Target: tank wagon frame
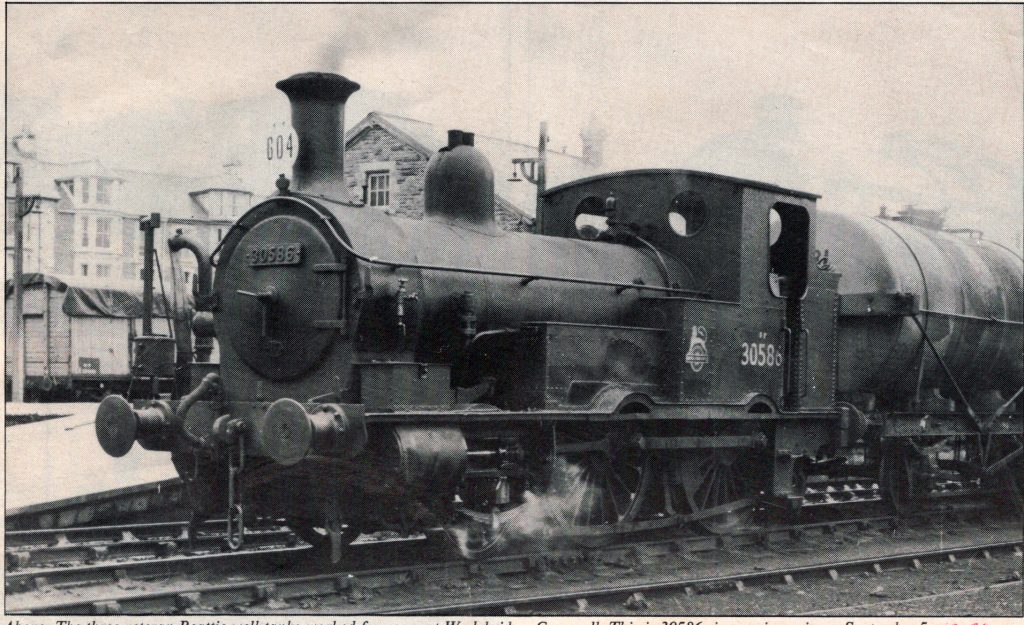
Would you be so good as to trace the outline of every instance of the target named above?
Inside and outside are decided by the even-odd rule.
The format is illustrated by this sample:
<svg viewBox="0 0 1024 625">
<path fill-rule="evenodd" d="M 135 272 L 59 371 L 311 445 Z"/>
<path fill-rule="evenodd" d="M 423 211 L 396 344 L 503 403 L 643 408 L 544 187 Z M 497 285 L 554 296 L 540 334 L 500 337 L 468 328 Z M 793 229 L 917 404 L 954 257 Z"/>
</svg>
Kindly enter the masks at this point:
<svg viewBox="0 0 1024 625">
<path fill-rule="evenodd" d="M 873 264 L 862 261 L 839 225 L 826 232 L 813 193 L 689 170 L 641 170 L 592 177 L 546 191 L 536 234 L 502 232 L 494 222 L 493 171 L 468 134 L 456 130 L 427 167 L 424 220 L 397 219 L 349 200 L 343 174 L 343 104 L 359 85 L 332 74 L 300 74 L 277 84 L 289 97 L 300 149 L 291 180 L 278 180 L 279 193 L 242 215 L 211 256 L 218 269 L 210 292 L 201 294 L 201 315 L 212 312 L 221 365 L 180 401 L 130 403 L 116 396 L 103 401 L 96 420 L 97 436 L 109 454 L 124 455 L 137 440 L 146 448 L 170 451 L 199 518 L 227 511 L 232 545 L 242 544 L 246 514 L 285 516 L 310 541 L 333 545 L 333 554 L 360 532 L 391 529 L 406 533 L 465 522 L 463 546 L 472 555 L 485 554 L 528 526 L 555 526 L 579 540 L 606 541 L 623 534 L 695 523 L 717 533 L 746 525 L 756 507 L 791 515 L 806 501 L 810 481 L 852 477 L 877 481 L 893 505 L 902 510 L 935 496 L 1002 489 L 1020 504 L 1021 408 L 1021 352 L 1021 260 L 978 242 L 901 224 L 943 251 L 943 266 L 916 282 L 903 271 L 898 251 Z M 973 266 L 985 282 L 972 300 L 961 284 L 939 297 L 944 270 L 967 276 Z M 963 353 L 972 339 L 1000 349 L 988 365 Z M 915 375 L 881 379 L 915 366 Z"/>
</svg>

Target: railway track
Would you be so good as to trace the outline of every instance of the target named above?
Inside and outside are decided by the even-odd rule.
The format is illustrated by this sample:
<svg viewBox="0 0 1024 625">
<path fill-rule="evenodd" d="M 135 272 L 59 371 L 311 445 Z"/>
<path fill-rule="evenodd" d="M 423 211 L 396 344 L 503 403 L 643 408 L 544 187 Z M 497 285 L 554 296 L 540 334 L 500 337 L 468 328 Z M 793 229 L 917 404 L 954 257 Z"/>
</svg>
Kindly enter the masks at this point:
<svg viewBox="0 0 1024 625">
<path fill-rule="evenodd" d="M 5 548 L 6 552 L 56 547 L 154 540 L 172 540 L 186 538 L 189 523 L 185 521 L 169 521 L 167 522 L 139 523 L 112 525 L 9 531 L 5 533 Z M 198 526 L 199 535 L 219 535 L 224 528 L 226 521 L 222 520 L 207 520 Z M 283 523 L 260 519 L 255 526 L 246 528 L 259 531 L 283 527 Z"/>
<path fill-rule="evenodd" d="M 8 589 L 8 611 L 25 613 L 153 613 L 215 609 L 272 601 L 283 602 L 342 595 L 415 582 L 429 587 L 468 577 L 482 578 L 520 574 L 537 575 L 549 570 L 591 566 L 598 561 L 624 567 L 640 558 L 660 558 L 712 553 L 719 550 L 742 550 L 779 545 L 812 536 L 827 536 L 847 531 L 887 531 L 899 522 L 891 516 L 805 524 L 787 527 L 757 528 L 724 536 L 691 536 L 607 546 L 599 549 L 552 548 L 539 552 L 510 554 L 477 562 L 451 558 L 451 549 L 441 549 L 435 540 L 355 543 L 343 563 L 329 572 L 308 573 L 318 565 L 299 567 L 297 574 L 280 575 L 282 563 L 298 560 L 309 546 L 262 554 L 258 551 L 217 554 L 177 561 L 173 558 L 138 564 L 106 565 L 59 570 L 59 577 L 44 578 L 42 584 L 51 588 L 87 584 L 108 584 L 91 592 L 61 599 L 51 592 L 40 598 L 27 591 L 41 587 L 38 580 Z M 248 578 L 228 584 L 181 582 L 171 591 L 163 584 L 157 589 L 131 593 L 109 585 L 114 581 L 167 578 L 184 573 L 215 569 L 217 580 L 244 573 Z M 460 609 L 454 604 L 426 606 L 419 603 L 407 610 L 408 614 Z M 373 568 L 373 563 L 384 561 L 403 564 L 385 568 Z M 531 598 L 521 598 L 508 605 L 528 605 Z M 27 579 L 30 573 L 14 573 L 14 580 Z M 463 606 L 472 611 L 487 606 Z M 550 597 L 534 598 L 539 601 L 557 600 Z M 504 606 L 490 605 L 500 612 Z"/>
<path fill-rule="evenodd" d="M 631 600 L 635 606 L 657 594 L 683 592 L 688 595 L 739 590 L 762 584 L 793 584 L 806 578 L 824 578 L 836 581 L 840 576 L 865 572 L 883 575 L 888 570 L 912 568 L 920 569 L 927 564 L 939 561 L 955 561 L 959 558 L 980 556 L 990 560 L 996 552 L 1012 551 L 1020 555 L 1022 540 L 1014 540 L 845 560 L 801 566 L 709 577 L 683 578 L 662 581 L 575 590 L 564 592 L 531 595 L 513 598 L 499 598 L 457 603 L 443 603 L 380 611 L 382 615 L 466 614 L 534 612 L 545 613 L 570 613 L 579 610 L 580 602 L 600 598 L 628 605 Z"/>
<path fill-rule="evenodd" d="M 42 579 L 45 585 L 73 585 L 81 578 L 85 584 L 106 577 L 101 563 L 118 562 L 117 571 L 127 567 L 140 572 L 151 568 L 155 575 L 165 570 L 165 566 L 148 561 L 180 556 L 210 555 L 223 550 L 225 520 L 210 520 L 203 523 L 191 543 L 188 538 L 188 522 L 182 521 L 8 531 L 5 535 L 5 563 L 8 574 L 7 588 L 15 590 L 37 586 L 35 579 Z M 847 504 L 860 503 L 856 510 L 861 516 L 884 516 L 884 511 L 875 497 L 863 497 L 856 500 L 829 497 L 833 502 L 807 506 L 803 521 L 826 523 L 848 518 L 853 508 Z M 298 546 L 299 539 L 285 527 L 283 520 L 260 519 L 255 527 L 247 527 L 246 551 L 253 549 L 263 550 Z M 772 520 L 765 516 L 759 524 L 771 524 Z M 356 552 L 369 551 L 373 549 L 357 548 Z M 61 571 L 53 571 L 52 567 L 62 567 Z"/>
<path fill-rule="evenodd" d="M 152 559 L 164 558 L 176 555 L 201 554 L 221 551 L 225 544 L 225 534 L 221 531 L 200 533 L 191 540 L 183 533 L 173 536 L 138 538 L 130 530 L 126 530 L 117 540 L 94 542 L 84 541 L 74 542 L 66 541 L 17 549 L 10 549 L 5 552 L 5 561 L 8 574 L 25 569 L 43 569 L 47 567 L 65 567 L 76 563 L 91 564 L 100 562 L 147 558 Z M 282 528 L 256 529 L 247 532 L 247 549 L 263 549 L 279 547 L 295 547 L 299 542 L 298 537 L 288 529 Z"/>
<path fill-rule="evenodd" d="M 284 526 L 270 526 L 263 529 L 247 529 L 245 547 L 238 551 L 227 550 L 222 522 L 209 522 L 190 548 L 184 532 L 188 524 L 171 523 L 89 528 L 78 528 L 73 532 L 16 532 L 14 539 L 33 546 L 8 550 L 5 554 L 7 562 L 5 589 L 9 595 L 43 589 L 54 590 L 121 583 L 127 580 L 139 581 L 203 573 L 225 576 L 237 573 L 249 574 L 271 572 L 298 561 L 316 566 L 318 554 Z M 438 541 L 419 536 L 403 539 L 366 540 L 352 544 L 338 566 L 345 568 L 366 568 L 373 562 L 388 560 L 398 562 L 422 560 L 438 550 Z M 68 535 L 75 536 L 77 542 L 65 541 L 54 544 L 53 539 L 61 540 Z M 137 540 L 136 534 L 151 535 L 148 540 Z"/>
</svg>

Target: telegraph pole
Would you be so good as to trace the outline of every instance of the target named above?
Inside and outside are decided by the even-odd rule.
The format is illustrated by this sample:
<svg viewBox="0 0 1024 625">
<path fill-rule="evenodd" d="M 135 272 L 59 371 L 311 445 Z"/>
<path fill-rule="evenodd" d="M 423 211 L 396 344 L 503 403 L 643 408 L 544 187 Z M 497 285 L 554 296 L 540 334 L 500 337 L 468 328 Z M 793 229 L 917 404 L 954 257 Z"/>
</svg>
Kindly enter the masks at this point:
<svg viewBox="0 0 1024 625">
<path fill-rule="evenodd" d="M 539 221 L 541 214 L 543 201 L 542 197 L 546 189 L 546 160 L 547 144 L 549 140 L 547 122 L 543 120 L 540 124 L 536 178 L 536 215 Z"/>
<path fill-rule="evenodd" d="M 547 144 L 549 140 L 547 122 L 543 120 L 540 125 L 540 131 L 538 145 L 538 156 L 531 158 L 516 158 L 512 159 L 513 167 L 513 174 L 508 180 L 513 183 L 524 179 L 536 186 L 536 206 L 535 221 L 539 228 L 542 222 L 543 200 L 543 195 L 546 189 L 546 160 Z M 523 175 L 519 179 L 519 173 Z"/>
<path fill-rule="evenodd" d="M 25 216 L 31 209 L 24 196 L 22 171 L 20 163 L 7 163 L 12 166 L 15 189 L 15 201 L 13 291 L 14 307 L 13 333 L 11 350 L 13 359 L 12 384 L 12 402 L 24 402 L 24 383 L 25 379 L 24 360 L 23 269 L 23 221 Z"/>
</svg>

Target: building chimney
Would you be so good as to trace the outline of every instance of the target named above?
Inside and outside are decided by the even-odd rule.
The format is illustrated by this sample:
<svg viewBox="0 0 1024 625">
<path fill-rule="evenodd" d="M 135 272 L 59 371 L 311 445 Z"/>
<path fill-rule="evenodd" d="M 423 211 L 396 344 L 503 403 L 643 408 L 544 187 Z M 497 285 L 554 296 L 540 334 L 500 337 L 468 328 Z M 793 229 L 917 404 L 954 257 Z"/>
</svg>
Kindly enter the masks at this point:
<svg viewBox="0 0 1024 625">
<path fill-rule="evenodd" d="M 343 201 L 351 201 L 345 180 L 344 169 L 345 136 L 344 129 L 344 108 L 348 97 L 359 89 L 360 85 L 338 74 L 309 72 L 298 74 L 276 83 L 276 87 L 288 96 L 291 103 L 292 125 L 298 137 L 298 153 L 293 165 L 293 176 L 292 187 L 297 192 L 324 196 Z"/>
<path fill-rule="evenodd" d="M 11 143 L 18 155 L 28 158 L 33 159 L 37 158 L 36 143 L 36 138 L 33 132 L 25 125 L 21 133 L 11 139 Z"/>
</svg>

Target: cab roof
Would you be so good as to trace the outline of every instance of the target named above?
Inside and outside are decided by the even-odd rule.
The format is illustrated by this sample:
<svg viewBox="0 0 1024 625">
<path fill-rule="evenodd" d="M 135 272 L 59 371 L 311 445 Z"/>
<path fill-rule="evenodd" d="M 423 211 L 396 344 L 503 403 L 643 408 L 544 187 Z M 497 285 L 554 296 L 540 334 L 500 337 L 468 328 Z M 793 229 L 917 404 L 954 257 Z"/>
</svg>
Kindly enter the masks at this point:
<svg viewBox="0 0 1024 625">
<path fill-rule="evenodd" d="M 664 168 L 656 169 L 638 169 L 613 172 L 591 176 L 553 187 L 545 191 L 544 196 L 552 195 L 577 186 L 582 186 L 593 182 L 623 177 L 670 175 L 678 175 L 690 177 L 712 179 L 739 185 L 796 197 L 815 200 L 822 196 L 816 194 L 782 187 L 767 183 L 712 173 L 693 170 Z"/>
</svg>

